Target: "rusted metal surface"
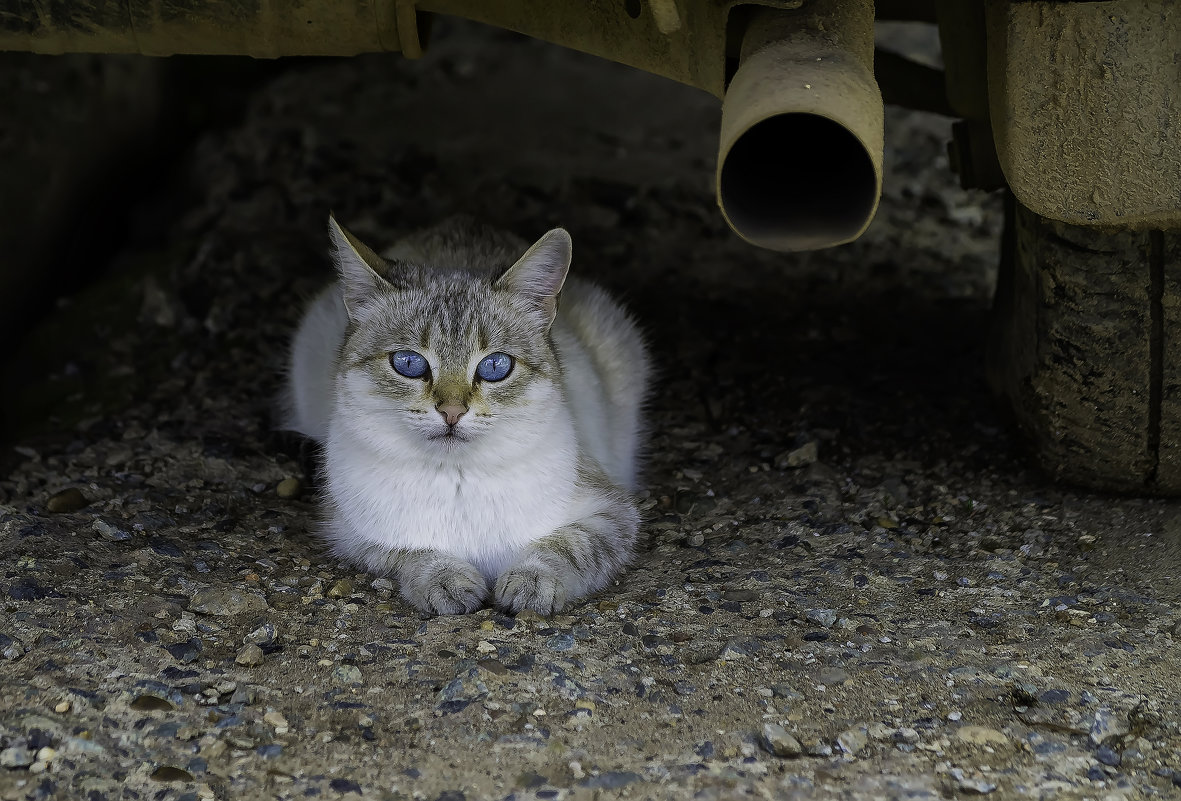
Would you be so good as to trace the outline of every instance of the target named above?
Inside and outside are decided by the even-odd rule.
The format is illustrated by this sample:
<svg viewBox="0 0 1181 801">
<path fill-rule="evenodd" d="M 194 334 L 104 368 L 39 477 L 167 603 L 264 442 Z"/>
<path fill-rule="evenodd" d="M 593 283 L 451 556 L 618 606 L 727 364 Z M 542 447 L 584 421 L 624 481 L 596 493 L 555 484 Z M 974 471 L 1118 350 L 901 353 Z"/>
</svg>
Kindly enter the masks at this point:
<svg viewBox="0 0 1181 801">
<path fill-rule="evenodd" d="M 1012 190 L 1021 203 L 1042 216 L 1078 225 L 1118 225 L 1140 228 L 1181 226 L 1181 6 L 1161 0 L 1119 0 L 1091 3 L 989 1 L 987 5 L 989 98 L 992 124 L 1000 162 Z"/>
<path fill-rule="evenodd" d="M 343 55 L 403 49 L 403 38 L 410 37 L 411 48 L 416 45 L 417 32 L 413 26 L 398 28 L 398 0 L 304 0 L 284 2 L 253 0 L 72 0 L 64 3 L 51 0 L 0 0 L 0 49 L 55 54 L 68 52 L 131 53 L 159 56 L 178 54 L 234 54 L 268 58 L 289 55 Z"/>
<path fill-rule="evenodd" d="M 295 55 L 352 55 L 366 52 L 399 51 L 412 58 L 422 54 L 418 23 L 424 11 L 461 16 L 587 52 L 704 89 L 721 97 L 726 78 L 726 28 L 731 9 L 739 4 L 785 8 L 800 6 L 804 0 L 756 0 L 751 4 L 729 0 L 590 0 L 586 2 L 555 2 L 551 0 L 500 0 L 491 3 L 468 0 L 291 0 L 81 0 L 65 3 L 43 0 L 0 0 L 0 49 L 55 54 L 69 52 L 137 53 L 160 56 L 176 54 L 234 54 L 268 57 Z"/>
<path fill-rule="evenodd" d="M 728 223 L 742 238 L 758 246 L 781 251 L 811 250 L 856 240 L 872 220 L 880 196 L 884 134 L 882 97 L 873 75 L 874 44 L 872 0 L 812 0 L 796 11 L 760 10 L 747 21 L 740 62 L 723 104 L 717 175 L 718 202 Z"/>
</svg>

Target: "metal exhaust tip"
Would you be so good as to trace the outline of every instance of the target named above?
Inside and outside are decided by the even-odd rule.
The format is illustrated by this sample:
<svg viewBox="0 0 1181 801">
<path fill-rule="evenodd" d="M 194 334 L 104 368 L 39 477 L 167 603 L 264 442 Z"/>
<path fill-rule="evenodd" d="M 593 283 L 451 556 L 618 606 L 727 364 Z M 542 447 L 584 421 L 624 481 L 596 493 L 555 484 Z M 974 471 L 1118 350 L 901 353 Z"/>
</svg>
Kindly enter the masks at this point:
<svg viewBox="0 0 1181 801">
<path fill-rule="evenodd" d="M 717 201 L 727 222 L 738 235 L 754 245 L 780 251 L 812 250 L 850 242 L 860 236 L 874 216 L 881 193 L 885 109 L 873 73 L 873 5 L 871 0 L 814 0 L 798 10 L 759 9 L 746 21 L 740 62 L 723 100 L 717 175 Z"/>
<path fill-rule="evenodd" d="M 775 250 L 811 250 L 855 239 L 867 226 L 876 209 L 880 189 L 877 168 L 865 145 L 844 125 L 816 113 L 788 112 L 761 120 L 741 135 L 725 154 L 718 177 L 719 202 L 730 225 L 747 241 Z"/>
</svg>

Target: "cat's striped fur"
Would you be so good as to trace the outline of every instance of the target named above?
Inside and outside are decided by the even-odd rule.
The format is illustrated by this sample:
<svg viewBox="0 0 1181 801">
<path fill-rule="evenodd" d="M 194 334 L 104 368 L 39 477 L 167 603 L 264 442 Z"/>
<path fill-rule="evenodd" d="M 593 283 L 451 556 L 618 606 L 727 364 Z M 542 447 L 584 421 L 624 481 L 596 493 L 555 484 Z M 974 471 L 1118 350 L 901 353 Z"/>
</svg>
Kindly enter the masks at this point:
<svg viewBox="0 0 1181 801">
<path fill-rule="evenodd" d="M 630 317 L 600 288 L 566 276 L 572 255 L 569 234 L 556 228 L 529 248 L 517 237 L 464 220 L 455 220 L 397 243 L 382 259 L 334 222 L 330 226 L 339 278 L 310 304 L 294 337 L 284 399 L 283 426 L 319 441 L 325 451 L 324 531 L 337 553 L 372 571 L 394 575 L 406 600 L 427 613 L 468 613 L 490 601 L 509 611 L 529 608 L 548 615 L 605 586 L 625 568 L 634 555 L 640 518 L 633 500 L 642 435 L 641 410 L 649 385 L 650 363 L 640 334 Z M 493 353 L 509 353 L 515 364 L 505 380 L 482 381 L 475 372 L 481 359 Z M 408 378 L 391 368 L 391 353 L 411 350 L 424 356 L 430 368 L 422 378 Z M 462 411 L 455 425 L 447 425 L 445 410 Z"/>
</svg>

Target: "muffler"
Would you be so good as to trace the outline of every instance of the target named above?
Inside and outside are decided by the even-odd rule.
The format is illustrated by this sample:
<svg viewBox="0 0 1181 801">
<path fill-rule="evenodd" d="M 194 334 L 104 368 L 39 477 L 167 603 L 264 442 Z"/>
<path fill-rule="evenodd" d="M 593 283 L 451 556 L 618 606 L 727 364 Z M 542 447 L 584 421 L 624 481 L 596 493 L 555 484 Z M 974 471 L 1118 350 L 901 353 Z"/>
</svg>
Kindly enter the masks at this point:
<svg viewBox="0 0 1181 801">
<path fill-rule="evenodd" d="M 753 245 L 780 251 L 812 250 L 850 242 L 862 234 L 875 214 L 881 192 L 884 112 L 881 94 L 873 76 L 874 8 L 872 0 L 805 0 L 796 10 L 753 9 L 743 35 L 739 66 L 724 96 L 717 175 L 717 201 L 726 220 L 738 235 Z"/>
</svg>

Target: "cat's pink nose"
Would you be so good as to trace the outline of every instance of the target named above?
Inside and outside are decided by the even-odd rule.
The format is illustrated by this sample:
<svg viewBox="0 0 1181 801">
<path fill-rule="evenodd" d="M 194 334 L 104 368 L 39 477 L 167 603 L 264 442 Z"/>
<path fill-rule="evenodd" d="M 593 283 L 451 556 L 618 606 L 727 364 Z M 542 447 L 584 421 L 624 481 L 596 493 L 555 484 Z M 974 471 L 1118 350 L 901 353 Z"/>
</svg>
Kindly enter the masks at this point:
<svg viewBox="0 0 1181 801">
<path fill-rule="evenodd" d="M 444 419 L 447 425 L 452 426 L 456 425 L 460 418 L 468 411 L 468 407 L 460 404 L 452 403 L 442 403 L 436 406 L 436 409 Z"/>
</svg>

